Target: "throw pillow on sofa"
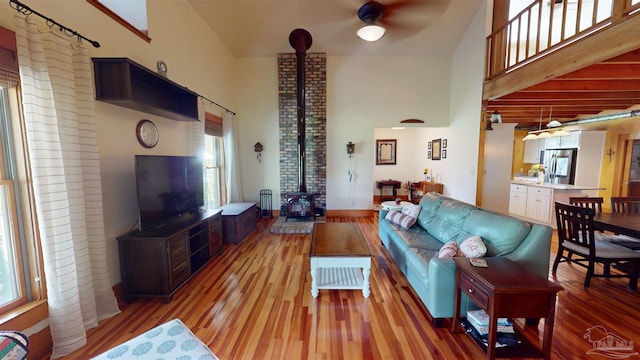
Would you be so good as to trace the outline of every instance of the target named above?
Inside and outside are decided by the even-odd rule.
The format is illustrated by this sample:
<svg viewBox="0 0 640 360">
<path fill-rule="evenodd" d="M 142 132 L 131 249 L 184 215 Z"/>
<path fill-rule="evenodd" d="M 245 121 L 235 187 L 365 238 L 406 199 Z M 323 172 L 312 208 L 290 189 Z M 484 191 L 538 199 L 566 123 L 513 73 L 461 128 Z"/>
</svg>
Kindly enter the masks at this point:
<svg viewBox="0 0 640 360">
<path fill-rule="evenodd" d="M 438 257 L 441 258 L 451 258 L 456 256 L 457 252 L 457 245 L 455 241 L 449 241 L 442 246 L 438 253 Z"/>
<path fill-rule="evenodd" d="M 487 250 L 486 246 L 483 242 L 480 236 L 475 235 L 468 238 L 461 243 L 458 247 L 457 256 L 466 257 L 471 258 L 482 257 L 486 254 Z"/>
<path fill-rule="evenodd" d="M 417 218 L 421 210 L 421 206 L 412 204 L 411 205 L 407 205 L 403 207 L 401 212 L 406 215 L 410 216 L 414 218 Z"/>
<path fill-rule="evenodd" d="M 395 210 L 390 210 L 387 214 L 385 218 L 386 219 L 404 228 L 408 229 L 415 224 L 416 218 L 407 215 Z"/>
</svg>

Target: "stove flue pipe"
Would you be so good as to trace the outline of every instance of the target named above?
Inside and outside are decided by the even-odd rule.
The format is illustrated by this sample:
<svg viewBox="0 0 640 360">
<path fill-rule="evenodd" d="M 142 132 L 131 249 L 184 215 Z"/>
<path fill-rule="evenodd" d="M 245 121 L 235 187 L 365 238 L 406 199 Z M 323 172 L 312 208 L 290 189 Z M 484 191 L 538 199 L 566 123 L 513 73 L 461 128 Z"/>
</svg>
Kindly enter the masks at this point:
<svg viewBox="0 0 640 360">
<path fill-rule="evenodd" d="M 305 136 L 306 126 L 305 119 L 306 115 L 305 92 L 305 65 L 306 51 L 311 47 L 312 41 L 311 35 L 307 30 L 301 29 L 295 29 L 290 33 L 289 40 L 290 45 L 295 49 L 297 60 L 297 130 L 298 134 L 297 138 L 298 144 L 299 168 L 298 170 L 299 184 L 299 192 L 307 192 L 306 183 L 306 175 Z"/>
</svg>

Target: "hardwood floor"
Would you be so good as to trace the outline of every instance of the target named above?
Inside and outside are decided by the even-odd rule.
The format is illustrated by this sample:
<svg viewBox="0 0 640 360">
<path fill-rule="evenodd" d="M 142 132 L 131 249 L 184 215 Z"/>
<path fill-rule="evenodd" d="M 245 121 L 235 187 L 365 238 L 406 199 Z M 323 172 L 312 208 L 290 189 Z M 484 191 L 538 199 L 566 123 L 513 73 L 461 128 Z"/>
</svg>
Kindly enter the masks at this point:
<svg viewBox="0 0 640 360">
<path fill-rule="evenodd" d="M 268 229 L 275 219 L 262 219 L 253 233 L 239 245 L 226 245 L 224 252 L 181 288 L 170 303 L 164 305 L 158 300 L 138 300 L 122 307 L 122 314 L 100 322 L 100 327 L 89 331 L 88 345 L 64 359 L 88 359 L 173 318 L 179 318 L 222 359 L 482 359 L 485 353 L 465 334 L 451 334 L 449 328 L 433 328 L 428 313 L 377 237 L 377 218 L 327 218 L 331 222 L 356 222 L 372 249 L 371 296 L 365 300 L 359 290 L 321 290 L 317 299 L 311 298 L 308 251 L 310 235 L 271 234 Z M 549 277 L 565 288 L 558 296 L 552 354 L 553 359 L 604 358 L 586 353 L 594 347 L 588 340 L 598 339 L 602 336 L 593 330 L 591 338 L 584 338 L 588 328 L 599 325 L 611 333 L 634 343 L 634 351 L 640 350 L 640 294 L 627 289 L 625 279 L 594 278 L 588 291 L 583 289 L 584 269 L 562 263 L 556 277 Z M 542 321 L 537 328 L 529 328 L 527 336 L 538 339 L 543 327 Z M 555 245 L 552 250 L 551 259 L 555 258 Z"/>
</svg>

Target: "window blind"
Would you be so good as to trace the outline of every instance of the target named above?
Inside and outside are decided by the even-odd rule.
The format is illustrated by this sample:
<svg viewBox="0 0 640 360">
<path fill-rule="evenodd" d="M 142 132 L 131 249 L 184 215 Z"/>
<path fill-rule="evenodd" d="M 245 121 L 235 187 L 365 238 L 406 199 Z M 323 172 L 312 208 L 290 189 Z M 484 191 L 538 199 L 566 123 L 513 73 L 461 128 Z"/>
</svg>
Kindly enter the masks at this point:
<svg viewBox="0 0 640 360">
<path fill-rule="evenodd" d="M 15 32 L 0 26 L 0 87 L 10 88 L 16 86 L 19 81 L 19 76 L 17 56 L 16 36 Z"/>
</svg>

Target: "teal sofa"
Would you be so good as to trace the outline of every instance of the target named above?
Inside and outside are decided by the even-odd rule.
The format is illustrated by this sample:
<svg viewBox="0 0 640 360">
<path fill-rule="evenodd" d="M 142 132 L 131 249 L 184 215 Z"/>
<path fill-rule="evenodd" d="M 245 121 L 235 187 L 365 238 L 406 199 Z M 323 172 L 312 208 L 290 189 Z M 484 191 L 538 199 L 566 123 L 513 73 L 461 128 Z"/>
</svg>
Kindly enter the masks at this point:
<svg viewBox="0 0 640 360">
<path fill-rule="evenodd" d="M 443 326 L 443 318 L 452 318 L 454 312 L 455 264 L 451 258 L 438 258 L 438 251 L 447 242 L 455 240 L 458 245 L 471 236 L 476 235 L 480 236 L 487 248 L 487 257 L 505 256 L 548 279 L 551 235 L 552 228 L 545 225 L 529 223 L 510 216 L 492 212 L 433 192 L 425 194 L 420 202 L 421 208 L 415 224 L 408 229 L 403 228 L 385 219 L 387 211 L 382 209 L 379 215 L 379 237 L 431 315 L 435 326 Z M 463 295 L 461 303 L 461 312 L 464 316 L 469 306 L 469 299 Z"/>
</svg>

